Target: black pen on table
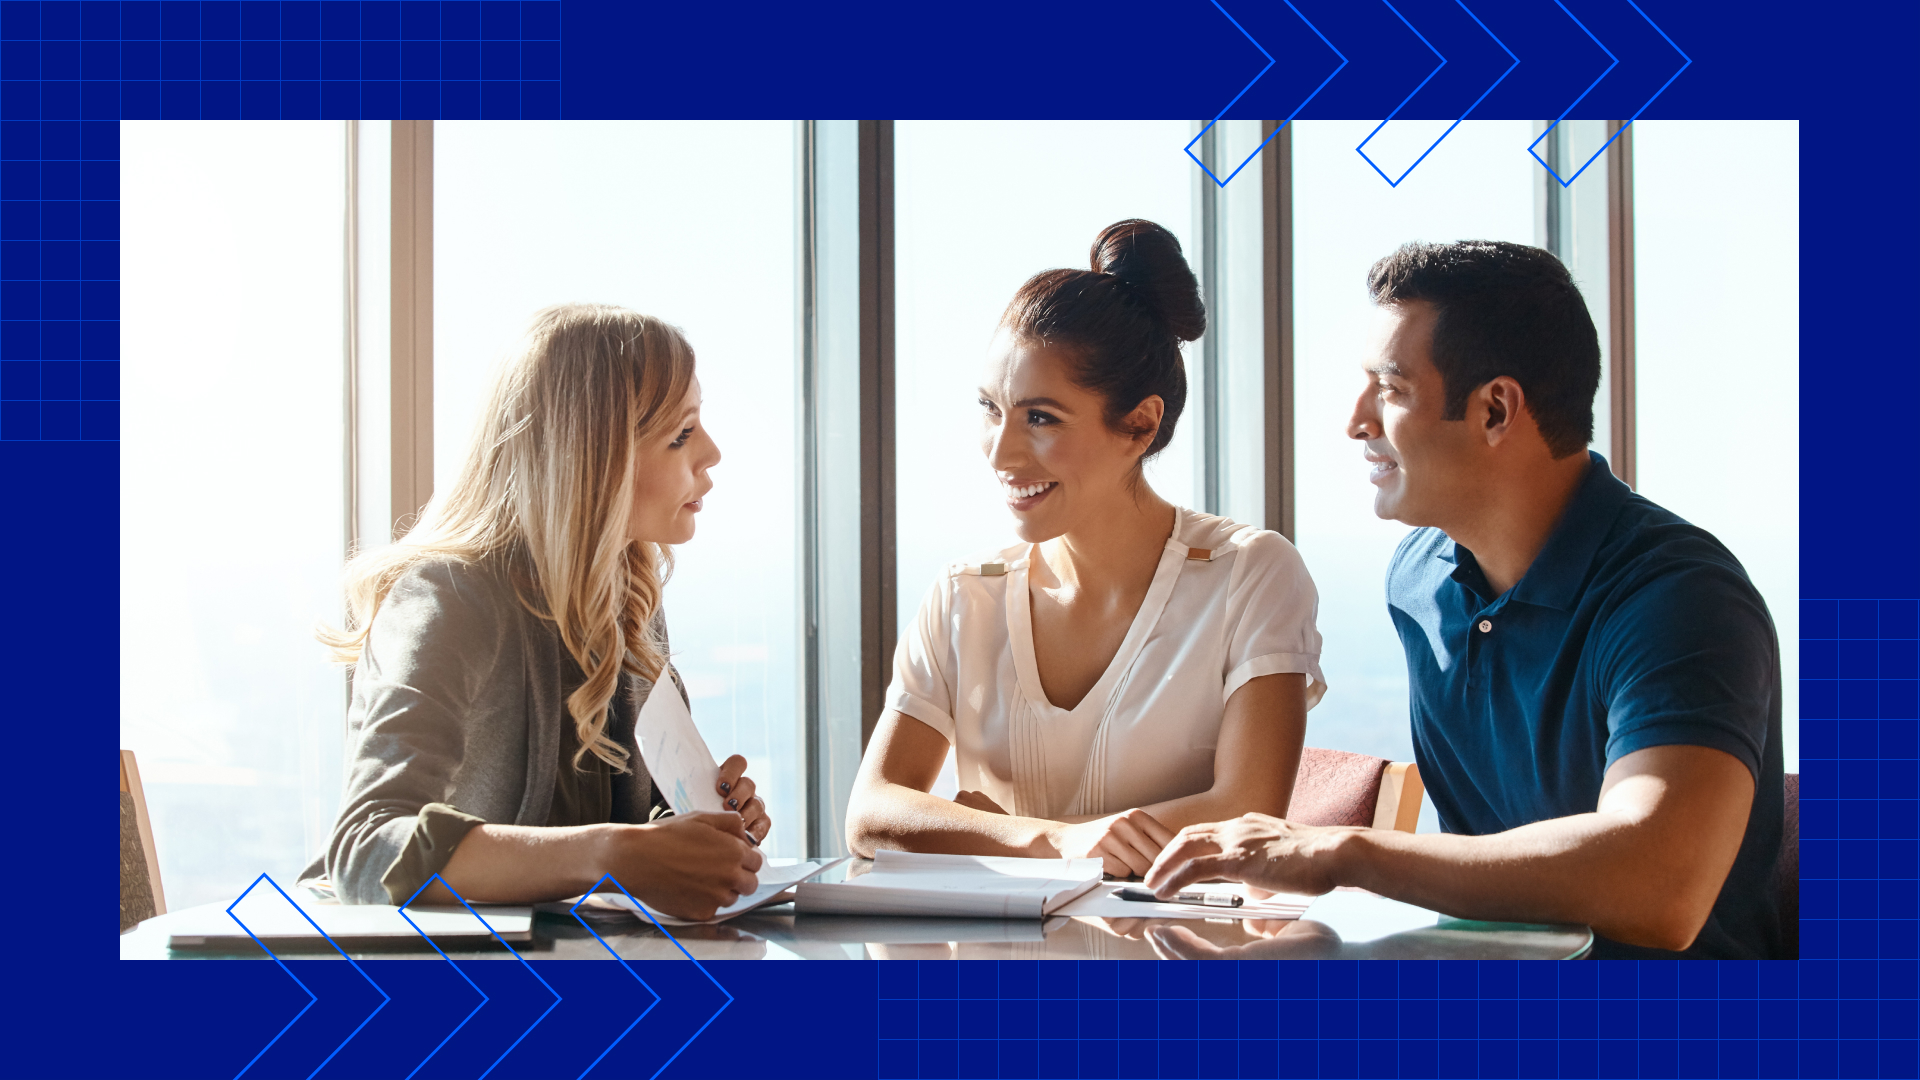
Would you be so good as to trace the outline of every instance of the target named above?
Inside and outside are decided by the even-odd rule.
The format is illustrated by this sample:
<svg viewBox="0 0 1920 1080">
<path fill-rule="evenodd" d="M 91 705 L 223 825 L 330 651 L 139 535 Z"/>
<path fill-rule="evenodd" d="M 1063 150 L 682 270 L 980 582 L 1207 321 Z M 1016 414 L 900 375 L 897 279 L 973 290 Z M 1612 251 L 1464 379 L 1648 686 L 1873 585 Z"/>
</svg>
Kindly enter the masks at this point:
<svg viewBox="0 0 1920 1080">
<path fill-rule="evenodd" d="M 1163 901 L 1152 892 L 1143 888 L 1123 887 L 1112 894 L 1125 901 L 1180 903 L 1220 907 L 1241 907 L 1245 898 L 1236 893 L 1223 890 L 1187 890 L 1179 892 L 1171 899 Z"/>
</svg>

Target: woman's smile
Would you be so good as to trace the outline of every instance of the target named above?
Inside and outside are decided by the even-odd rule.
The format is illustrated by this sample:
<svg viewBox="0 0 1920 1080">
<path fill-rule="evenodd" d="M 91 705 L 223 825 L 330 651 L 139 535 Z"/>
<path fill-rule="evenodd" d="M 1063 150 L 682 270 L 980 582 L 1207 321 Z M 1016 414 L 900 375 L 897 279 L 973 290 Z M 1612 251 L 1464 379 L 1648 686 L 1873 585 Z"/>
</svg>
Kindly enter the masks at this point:
<svg viewBox="0 0 1920 1080">
<path fill-rule="evenodd" d="M 1036 506 L 1058 487 L 1058 481 L 1038 480 L 1003 479 L 1002 483 L 1009 507 L 1016 511 L 1026 511 Z"/>
</svg>

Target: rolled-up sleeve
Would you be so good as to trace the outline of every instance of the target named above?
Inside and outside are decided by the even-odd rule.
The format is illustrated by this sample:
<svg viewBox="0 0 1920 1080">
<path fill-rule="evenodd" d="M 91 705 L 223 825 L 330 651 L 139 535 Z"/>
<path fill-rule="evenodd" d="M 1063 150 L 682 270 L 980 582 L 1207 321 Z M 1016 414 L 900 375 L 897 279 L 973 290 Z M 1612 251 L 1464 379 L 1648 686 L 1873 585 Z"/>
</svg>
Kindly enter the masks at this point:
<svg viewBox="0 0 1920 1080">
<path fill-rule="evenodd" d="M 471 808 L 450 804 L 456 774 L 464 762 L 477 691 L 499 658 L 506 631 L 492 596 L 464 566 L 431 562 L 414 568 L 400 579 L 378 611 L 354 675 L 349 721 L 350 762 L 342 806 L 329 840 L 325 867 L 337 894 L 344 903 L 399 903 L 441 868 L 467 830 L 483 821 Z"/>
<path fill-rule="evenodd" d="M 415 815 L 415 825 L 400 853 L 382 876 L 381 882 L 391 903 L 403 906 L 435 875 L 443 869 L 455 849 L 471 829 L 486 822 L 480 818 L 443 803 L 429 803 Z"/>
<path fill-rule="evenodd" d="M 1229 630 L 1223 676 L 1223 703 L 1249 680 L 1271 674 L 1296 673 L 1307 675 L 1306 702 L 1309 708 L 1318 703 L 1327 689 L 1319 664 L 1322 646 L 1317 627 L 1317 590 L 1298 551 L 1278 533 L 1263 531 L 1254 533 L 1236 555 L 1240 562 L 1228 597 Z"/>
<path fill-rule="evenodd" d="M 895 650 L 893 677 L 886 696 L 886 706 L 925 723 L 952 742 L 956 739 L 956 726 L 952 715 L 954 699 L 948 668 L 951 664 L 951 599 L 953 584 L 949 574 L 939 576 L 924 598 L 912 627 L 901 635 Z"/>
</svg>

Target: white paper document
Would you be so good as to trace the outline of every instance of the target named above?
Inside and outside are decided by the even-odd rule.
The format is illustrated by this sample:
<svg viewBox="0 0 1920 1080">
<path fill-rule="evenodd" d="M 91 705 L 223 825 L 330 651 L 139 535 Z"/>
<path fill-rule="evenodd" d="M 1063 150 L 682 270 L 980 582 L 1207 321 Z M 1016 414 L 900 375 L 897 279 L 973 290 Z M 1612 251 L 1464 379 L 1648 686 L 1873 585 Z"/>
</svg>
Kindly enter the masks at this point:
<svg viewBox="0 0 1920 1080">
<path fill-rule="evenodd" d="M 802 883 L 797 890 L 796 910 L 805 914 L 899 915 L 1038 919 L 1056 913 L 1059 908 L 1100 884 L 1102 859 L 1039 859 L 911 853 L 887 850 L 879 852 L 870 873 L 841 883 Z"/>
<path fill-rule="evenodd" d="M 1200 886 L 1211 892 L 1231 892 L 1245 897 L 1241 907 L 1226 907 L 1122 900 L 1117 894 L 1122 887 L 1145 888 L 1140 883 L 1110 882 L 1088 892 L 1060 909 L 1059 914 L 1072 917 L 1133 918 L 1246 919 L 1290 920 L 1300 918 L 1314 897 L 1295 894 L 1275 894 L 1264 899 L 1255 899 L 1242 883 L 1219 883 Z"/>
<path fill-rule="evenodd" d="M 756 875 L 760 886 L 752 893 L 741 896 L 735 903 L 719 910 L 712 918 L 705 920 L 687 920 L 662 913 L 617 891 L 598 893 L 589 898 L 586 907 L 635 913 L 645 917 L 649 913 L 662 924 L 676 926 L 719 923 L 774 902 L 798 883 L 822 873 L 848 860 L 844 857 L 825 861 L 810 861 L 787 865 L 763 865 Z M 570 909 L 573 902 L 565 902 L 565 908 Z"/>
<path fill-rule="evenodd" d="M 1341 888 L 1317 897 L 1302 917 L 1325 924 L 1335 931 L 1343 942 L 1353 944 L 1373 941 L 1406 931 L 1433 928 L 1441 918 L 1436 912 L 1361 890 Z"/>
<path fill-rule="evenodd" d="M 656 788 L 661 791 L 676 814 L 699 812 L 720 812 L 726 809 L 716 788 L 719 767 L 694 723 L 677 686 L 664 674 L 642 705 L 636 720 L 636 737 L 643 760 Z"/>
</svg>

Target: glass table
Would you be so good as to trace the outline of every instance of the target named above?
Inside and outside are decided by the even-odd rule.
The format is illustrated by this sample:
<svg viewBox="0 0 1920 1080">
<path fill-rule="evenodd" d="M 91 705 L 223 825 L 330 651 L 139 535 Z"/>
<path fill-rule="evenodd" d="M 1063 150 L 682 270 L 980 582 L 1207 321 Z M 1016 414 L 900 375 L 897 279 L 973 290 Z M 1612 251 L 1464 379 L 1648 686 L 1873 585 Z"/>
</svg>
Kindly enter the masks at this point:
<svg viewBox="0 0 1920 1080">
<path fill-rule="evenodd" d="M 530 959 L 608 959 L 608 948 L 627 960 L 680 959 L 682 949 L 698 960 L 769 959 L 1285 959 L 1579 959 L 1590 953 L 1594 936 L 1586 926 L 1478 922 L 1453 919 L 1365 892 L 1342 889 L 1321 898 L 1298 920 L 1058 917 L 1041 920 L 965 919 L 828 915 L 797 912 L 791 902 L 764 907 L 720 924 L 670 928 L 672 937 L 640 916 L 591 917 L 591 930 L 571 915 L 541 911 L 532 916 L 532 940 L 513 947 Z M 172 930 L 225 907 L 216 903 L 152 918 L 121 936 L 122 959 L 265 957 L 265 952 L 248 940 L 229 952 L 169 949 Z M 435 958 L 439 955 L 424 939 L 347 950 L 356 958 Z M 445 949 L 461 959 L 513 958 L 504 947 L 492 942 Z M 320 958 L 340 956 L 318 938 L 314 950 L 281 955 Z"/>
</svg>

